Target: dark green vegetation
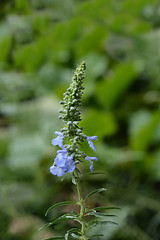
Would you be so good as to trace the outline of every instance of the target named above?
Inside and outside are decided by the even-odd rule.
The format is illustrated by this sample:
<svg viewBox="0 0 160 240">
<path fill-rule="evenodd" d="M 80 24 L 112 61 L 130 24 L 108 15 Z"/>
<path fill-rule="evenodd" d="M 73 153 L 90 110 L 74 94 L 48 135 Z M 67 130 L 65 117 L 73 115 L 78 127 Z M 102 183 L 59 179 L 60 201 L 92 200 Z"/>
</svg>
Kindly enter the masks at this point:
<svg viewBox="0 0 160 240">
<path fill-rule="evenodd" d="M 84 133 L 89 136 L 97 135 L 99 139 L 96 145 L 98 161 L 94 165 L 96 171 L 106 171 L 107 175 L 86 175 L 83 183 L 85 196 L 96 188 L 104 187 L 108 188 L 105 193 L 96 194 L 87 200 L 90 207 L 107 206 L 114 206 L 121 207 L 122 211 L 107 210 L 107 214 L 118 214 L 116 221 L 120 226 L 105 225 L 98 231 L 105 235 L 104 240 L 159 240 L 160 224 L 160 195 L 159 191 L 160 183 L 160 81 L 159 73 L 160 57 L 160 6 L 156 0 L 90 0 L 86 1 L 66 0 L 14 0 L 12 1 L 0 1 L 0 131 L 0 182 L 0 239 L 5 240 L 35 240 L 60 235 L 74 225 L 71 220 L 67 224 L 55 225 L 38 233 L 37 229 L 56 217 L 71 210 L 68 205 L 56 208 L 45 217 L 45 211 L 52 205 L 58 202 L 73 201 L 75 190 L 67 179 L 62 182 L 50 174 L 49 169 L 56 154 L 56 148 L 51 146 L 51 140 L 54 136 L 54 131 L 60 129 L 62 123 L 58 120 L 59 102 L 63 98 L 62 94 L 68 86 L 74 69 L 84 59 L 87 64 L 87 72 L 85 80 L 86 89 L 83 99 L 83 121 Z M 86 163 L 85 173 L 89 172 L 89 163 Z M 90 154 L 88 144 L 84 152 Z"/>
</svg>

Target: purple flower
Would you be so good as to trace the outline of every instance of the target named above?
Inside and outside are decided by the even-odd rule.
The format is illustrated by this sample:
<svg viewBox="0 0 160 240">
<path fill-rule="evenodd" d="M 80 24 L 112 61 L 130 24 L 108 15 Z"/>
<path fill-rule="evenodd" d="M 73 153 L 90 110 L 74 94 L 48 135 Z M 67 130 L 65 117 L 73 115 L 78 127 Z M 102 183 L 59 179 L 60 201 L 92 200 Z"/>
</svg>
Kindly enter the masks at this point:
<svg viewBox="0 0 160 240">
<path fill-rule="evenodd" d="M 90 161 L 91 165 L 90 164 L 90 169 L 93 173 L 93 168 L 94 170 L 93 165 L 93 161 L 98 160 L 97 157 L 87 157 L 89 156 L 85 157 L 85 161 L 86 160 Z"/>
<path fill-rule="evenodd" d="M 55 134 L 58 135 L 56 138 L 52 139 L 52 144 L 53 146 L 57 145 L 62 148 L 64 148 L 63 143 L 63 137 L 64 139 L 63 133 L 59 132 L 60 131 L 55 131 Z"/>
<path fill-rule="evenodd" d="M 90 147 L 95 151 L 96 151 L 95 145 L 93 144 L 92 140 L 97 140 L 97 136 L 93 136 L 91 137 L 87 137 L 87 140 Z"/>
<path fill-rule="evenodd" d="M 61 167 L 56 166 L 53 164 L 54 165 L 50 167 L 50 171 L 53 175 L 57 175 L 59 177 L 63 176 L 65 173 L 65 169 Z"/>
</svg>

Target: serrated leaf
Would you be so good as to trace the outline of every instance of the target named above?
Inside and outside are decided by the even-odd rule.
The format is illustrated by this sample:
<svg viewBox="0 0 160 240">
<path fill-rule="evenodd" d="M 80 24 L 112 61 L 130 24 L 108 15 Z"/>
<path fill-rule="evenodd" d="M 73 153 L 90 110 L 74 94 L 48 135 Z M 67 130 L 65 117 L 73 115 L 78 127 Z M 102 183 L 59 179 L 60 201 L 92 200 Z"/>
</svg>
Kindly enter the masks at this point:
<svg viewBox="0 0 160 240">
<path fill-rule="evenodd" d="M 72 204 L 76 204 L 74 202 L 70 201 L 67 201 L 63 202 L 57 203 L 53 205 L 46 211 L 45 216 L 47 216 L 48 212 L 53 209 L 59 206 L 67 205 Z"/>
<path fill-rule="evenodd" d="M 117 207 L 112 206 L 114 207 L 108 207 L 102 206 L 104 207 L 95 207 L 94 210 L 108 210 L 112 209 L 117 210 L 121 210 L 121 208 Z"/>
<path fill-rule="evenodd" d="M 79 232 L 80 229 L 76 228 L 71 228 L 73 229 L 68 230 L 66 234 L 65 235 L 65 240 L 70 240 L 68 238 L 71 233 L 75 232 Z"/>
<path fill-rule="evenodd" d="M 79 222 L 76 218 L 77 217 L 73 214 L 65 214 L 56 219 L 46 224 L 38 230 L 41 230 L 52 225 L 64 220 L 69 219 L 75 220 Z"/>
<path fill-rule="evenodd" d="M 101 237 L 105 235 L 102 234 L 94 234 L 96 235 L 92 235 L 89 239 L 89 240 L 94 237 Z"/>
<path fill-rule="evenodd" d="M 104 188 L 100 188 L 98 189 L 97 189 L 93 191 L 86 196 L 84 200 L 85 201 L 92 195 L 96 193 L 103 192 L 101 191 L 105 191 L 108 190 Z"/>
</svg>

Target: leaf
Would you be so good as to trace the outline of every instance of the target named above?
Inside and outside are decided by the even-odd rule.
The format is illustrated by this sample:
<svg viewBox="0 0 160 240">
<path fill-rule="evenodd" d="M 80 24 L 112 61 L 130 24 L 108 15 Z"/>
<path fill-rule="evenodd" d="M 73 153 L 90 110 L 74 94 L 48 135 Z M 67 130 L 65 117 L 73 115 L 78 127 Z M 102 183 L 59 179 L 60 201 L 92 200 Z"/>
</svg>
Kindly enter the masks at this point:
<svg viewBox="0 0 160 240">
<path fill-rule="evenodd" d="M 66 234 L 65 235 L 65 240 L 70 240 L 68 238 L 70 234 L 75 232 L 79 232 L 80 229 L 76 228 L 71 228 L 73 229 L 68 230 Z"/>
<path fill-rule="evenodd" d="M 88 229 L 92 228 L 98 225 L 107 224 L 109 224 L 107 223 L 117 225 L 119 224 L 113 221 L 101 221 L 95 220 L 91 222 L 90 222 L 88 226 Z"/>
<path fill-rule="evenodd" d="M 38 230 L 41 230 L 52 225 L 64 220 L 69 219 L 71 219 L 79 222 L 79 220 L 75 218 L 77 217 L 73 214 L 65 214 L 56 219 L 51 222 L 50 222 L 46 224 Z"/>
<path fill-rule="evenodd" d="M 80 214 L 75 211 L 70 212 L 74 214 L 77 216 L 80 216 L 78 215 Z"/>
<path fill-rule="evenodd" d="M 145 151 L 149 146 L 152 142 L 154 136 L 158 128 L 158 127 L 160 120 L 160 115 L 159 111 L 154 112 L 152 115 L 150 113 L 143 111 L 142 111 L 137 114 L 133 116 L 131 120 L 132 120 L 131 125 L 132 123 L 130 138 L 130 145 L 133 150 L 138 150 Z M 136 128 L 135 126 L 133 125 L 136 125 Z M 140 124 L 140 128 L 139 126 Z M 134 129 L 133 127 L 134 126 Z"/>
<path fill-rule="evenodd" d="M 112 206 L 114 207 L 108 207 L 102 206 L 104 207 L 95 207 L 94 210 L 111 210 L 109 209 L 121 210 L 121 208 L 117 207 Z"/>
<path fill-rule="evenodd" d="M 87 114 L 85 115 L 83 115 L 83 124 L 84 130 L 85 128 L 87 132 L 85 133 L 89 136 L 90 134 L 91 136 L 94 128 L 94 134 L 100 139 L 101 139 L 105 136 L 109 136 L 116 133 L 118 126 L 114 115 L 110 112 L 98 109 L 91 108 L 87 110 Z"/>
<path fill-rule="evenodd" d="M 81 236 L 75 235 L 77 234 L 72 233 L 71 236 L 77 239 L 81 239 Z"/>
<path fill-rule="evenodd" d="M 63 202 L 57 203 L 52 206 L 46 211 L 45 216 L 47 216 L 48 212 L 53 209 L 59 206 L 67 205 L 71 204 L 75 204 L 75 203 L 70 201 L 67 201 Z"/>
<path fill-rule="evenodd" d="M 1 21 L 0 28 L 0 53 L 1 51 L 0 58 L 0 62 L 5 61 L 7 60 L 9 53 L 9 52 L 11 48 L 12 39 L 11 37 L 11 33 L 7 24 L 6 24 Z"/>
<path fill-rule="evenodd" d="M 121 97 L 122 99 L 122 95 L 128 88 L 136 79 L 136 77 L 138 74 L 140 70 L 140 67 L 138 66 L 133 62 L 124 62 L 126 63 L 121 63 L 116 65 L 115 70 L 114 68 L 110 75 L 107 75 L 107 78 L 102 81 L 99 82 L 96 89 L 97 91 L 97 101 L 99 101 L 106 109 L 107 107 L 111 109 L 119 99 Z"/>
<path fill-rule="evenodd" d="M 102 234 L 94 234 L 96 235 L 92 235 L 89 239 L 89 240 L 94 237 L 100 237 L 105 235 Z"/>
<path fill-rule="evenodd" d="M 60 239 L 64 239 L 64 236 L 58 236 L 54 237 L 45 239 L 42 240 L 47 240 Z"/>
<path fill-rule="evenodd" d="M 92 217 L 92 215 L 96 217 L 116 217 L 116 215 L 112 214 L 108 214 L 96 212 L 90 212 L 86 214 L 86 216 L 91 215 Z"/>
<path fill-rule="evenodd" d="M 75 186 L 76 185 L 76 181 L 74 176 L 72 176 L 72 182 Z"/>
<path fill-rule="evenodd" d="M 50 223 L 47 223 L 37 230 L 39 230 L 39 231 L 44 229 L 45 228 L 50 226 L 51 225 L 51 221 Z"/>
<path fill-rule="evenodd" d="M 103 192 L 101 191 L 105 191 L 108 190 L 104 188 L 100 188 L 98 189 L 97 189 L 93 191 L 86 196 L 84 200 L 85 201 L 92 195 L 96 193 Z"/>
<path fill-rule="evenodd" d="M 87 175 L 91 175 L 102 174 L 106 174 L 108 173 L 101 171 L 103 172 L 92 172 L 84 173 L 83 176 Z"/>
</svg>

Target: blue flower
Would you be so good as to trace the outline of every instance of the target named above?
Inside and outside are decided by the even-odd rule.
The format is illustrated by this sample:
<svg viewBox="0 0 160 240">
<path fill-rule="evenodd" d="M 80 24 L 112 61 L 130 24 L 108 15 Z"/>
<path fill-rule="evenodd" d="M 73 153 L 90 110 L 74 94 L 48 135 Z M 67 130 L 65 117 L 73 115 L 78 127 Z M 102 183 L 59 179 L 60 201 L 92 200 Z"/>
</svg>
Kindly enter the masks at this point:
<svg viewBox="0 0 160 240">
<path fill-rule="evenodd" d="M 56 166 L 53 164 L 54 165 L 50 167 L 50 171 L 53 175 L 57 175 L 59 177 L 63 176 L 65 173 L 65 169 L 61 167 Z"/>
<path fill-rule="evenodd" d="M 75 162 L 73 160 L 73 156 L 71 155 L 72 156 L 68 156 L 67 159 L 65 166 L 67 169 L 68 174 L 69 173 L 73 171 L 75 168 Z"/>
<path fill-rule="evenodd" d="M 59 132 L 60 131 L 55 131 L 55 134 L 58 135 L 56 138 L 52 139 L 52 144 L 53 146 L 57 145 L 62 148 L 64 148 L 63 143 L 63 137 L 64 139 L 63 133 Z"/>
<path fill-rule="evenodd" d="M 67 150 L 58 150 L 57 153 L 58 153 L 55 159 L 54 163 L 52 167 L 50 167 L 50 172 L 54 175 L 60 176 L 59 177 L 64 175 L 66 171 L 69 173 L 73 171 L 75 168 L 75 162 L 73 160 L 73 156 L 71 155 L 72 156 L 67 156 Z"/>
<path fill-rule="evenodd" d="M 93 165 L 93 161 L 98 160 L 97 157 L 87 157 L 89 156 L 85 157 L 85 161 L 86 160 L 90 161 L 91 165 L 90 164 L 90 169 L 93 173 L 93 168 L 94 170 Z"/>
<path fill-rule="evenodd" d="M 97 136 L 93 136 L 91 137 L 87 137 L 87 140 L 90 147 L 95 151 L 96 151 L 95 145 L 93 144 L 92 140 L 97 140 Z"/>
<path fill-rule="evenodd" d="M 56 157 L 54 163 L 55 161 L 55 164 L 59 167 L 64 167 L 66 163 L 67 157 L 67 150 L 58 150 L 57 153 L 58 153 Z"/>
</svg>

